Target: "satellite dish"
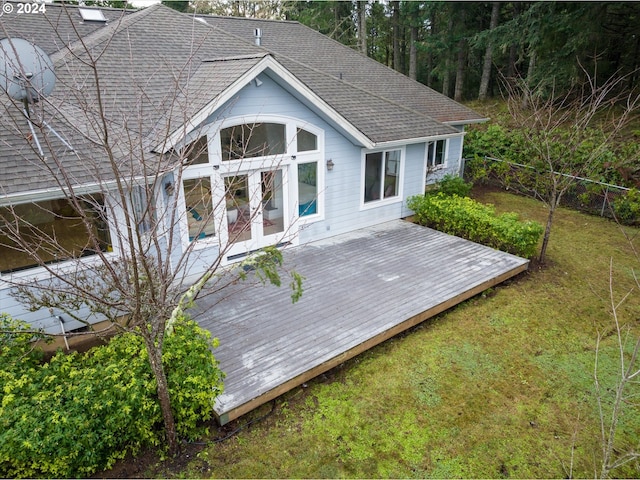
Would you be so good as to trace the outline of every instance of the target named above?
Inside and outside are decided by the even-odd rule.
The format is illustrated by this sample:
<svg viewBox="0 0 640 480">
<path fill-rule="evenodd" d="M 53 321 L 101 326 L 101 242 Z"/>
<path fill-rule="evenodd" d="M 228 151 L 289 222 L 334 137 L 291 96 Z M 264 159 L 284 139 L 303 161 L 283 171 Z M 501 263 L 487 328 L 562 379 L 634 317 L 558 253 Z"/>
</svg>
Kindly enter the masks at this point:
<svg viewBox="0 0 640 480">
<path fill-rule="evenodd" d="M 39 47 L 23 39 L 17 38 L 5 38 L 0 41 L 0 86 L 11 98 L 28 103 L 34 103 L 51 93 L 55 84 L 55 75 L 53 63 L 47 54 Z"/>
</svg>

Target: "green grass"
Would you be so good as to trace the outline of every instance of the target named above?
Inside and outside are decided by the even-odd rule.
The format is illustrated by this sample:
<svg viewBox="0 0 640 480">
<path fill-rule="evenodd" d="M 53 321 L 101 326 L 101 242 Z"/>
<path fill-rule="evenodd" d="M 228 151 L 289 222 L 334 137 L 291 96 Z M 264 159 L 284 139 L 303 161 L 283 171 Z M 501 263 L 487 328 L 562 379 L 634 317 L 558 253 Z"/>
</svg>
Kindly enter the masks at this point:
<svg viewBox="0 0 640 480">
<path fill-rule="evenodd" d="M 367 352 L 279 399 L 274 413 L 224 442 L 206 447 L 180 475 L 188 477 L 313 477 L 317 478 L 364 477 L 448 478 L 455 477 L 516 478 L 567 477 L 571 464 L 574 477 L 595 476 L 599 457 L 599 425 L 592 379 L 597 331 L 612 333 L 609 298 L 609 264 L 613 261 L 614 294 L 620 299 L 633 285 L 631 270 L 637 266 L 630 246 L 615 223 L 562 209 L 557 213 L 548 254 L 549 264 L 543 268 L 534 267 L 519 278 L 476 297 Z M 531 200 L 499 192 L 482 193 L 480 200 L 494 204 L 499 211 L 517 211 L 526 219 L 545 221 L 545 207 Z M 601 349 L 602 380 L 611 387 L 615 378 L 617 355 L 614 335 L 607 335 Z M 620 450 L 638 442 L 640 423 L 637 407 L 628 406 L 623 419 Z M 622 319 L 638 331 L 639 294 L 635 293 L 621 309 Z M 264 414 L 271 407 L 265 406 L 239 420 L 239 424 Z M 633 464 L 616 476 L 638 477 L 640 470 Z M 633 236 L 638 230 L 626 229 Z"/>
</svg>

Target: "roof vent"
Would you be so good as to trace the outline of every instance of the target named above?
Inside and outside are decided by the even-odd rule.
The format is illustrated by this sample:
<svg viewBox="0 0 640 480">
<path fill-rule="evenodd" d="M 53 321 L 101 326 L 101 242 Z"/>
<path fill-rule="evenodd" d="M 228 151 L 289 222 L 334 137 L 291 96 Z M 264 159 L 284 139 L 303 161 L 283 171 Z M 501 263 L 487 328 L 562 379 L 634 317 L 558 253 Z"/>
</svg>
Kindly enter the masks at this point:
<svg viewBox="0 0 640 480">
<path fill-rule="evenodd" d="M 254 31 L 255 45 L 260 46 L 261 46 L 262 33 L 262 29 L 258 28 L 255 28 Z"/>
<path fill-rule="evenodd" d="M 102 11 L 95 9 L 79 8 L 78 10 L 81 16 L 83 21 L 99 22 L 106 23 L 107 20 Z"/>
</svg>

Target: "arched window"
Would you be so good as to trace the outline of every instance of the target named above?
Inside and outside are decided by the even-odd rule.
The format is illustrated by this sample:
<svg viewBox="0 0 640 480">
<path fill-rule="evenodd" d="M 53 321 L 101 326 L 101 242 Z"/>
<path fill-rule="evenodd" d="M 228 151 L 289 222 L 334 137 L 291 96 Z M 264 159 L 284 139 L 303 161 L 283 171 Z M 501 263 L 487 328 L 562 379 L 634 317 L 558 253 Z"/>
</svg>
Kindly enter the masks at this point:
<svg viewBox="0 0 640 480">
<path fill-rule="evenodd" d="M 301 128 L 297 128 L 296 137 L 297 151 L 300 152 L 314 151 L 318 149 L 318 136 L 306 130 Z"/>
<path fill-rule="evenodd" d="M 221 130 L 220 134 L 222 158 L 223 161 L 237 160 L 241 159 L 283 154 L 286 152 L 286 125 L 278 123 L 256 123 L 254 124 L 244 124 L 228 127 Z"/>
<path fill-rule="evenodd" d="M 186 165 L 193 165 L 204 164 L 209 163 L 208 148 L 208 139 L 206 135 L 204 135 L 188 145 L 183 149 L 183 154 L 186 159 Z"/>
</svg>

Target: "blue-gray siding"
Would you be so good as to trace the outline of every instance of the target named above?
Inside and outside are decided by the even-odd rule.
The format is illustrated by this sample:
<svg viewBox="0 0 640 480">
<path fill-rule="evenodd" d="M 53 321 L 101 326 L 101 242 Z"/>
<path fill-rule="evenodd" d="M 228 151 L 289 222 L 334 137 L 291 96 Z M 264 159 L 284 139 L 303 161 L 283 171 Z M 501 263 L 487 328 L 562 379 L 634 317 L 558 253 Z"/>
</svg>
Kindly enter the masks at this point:
<svg viewBox="0 0 640 480">
<path fill-rule="evenodd" d="M 297 119 L 304 123 L 312 125 L 324 131 L 324 155 L 320 162 L 320 168 L 325 168 L 324 163 L 327 159 L 332 159 L 335 165 L 332 171 L 325 171 L 325 218 L 306 225 L 299 233 L 299 243 L 306 243 L 378 224 L 410 215 L 411 211 L 406 206 L 406 198 L 424 192 L 426 143 L 409 144 L 405 146 L 404 172 L 401 198 L 396 202 L 373 208 L 362 208 L 362 160 L 364 152 L 362 146 L 353 143 L 338 126 L 333 126 L 314 109 L 302 103 L 266 74 L 261 74 L 262 85 L 258 88 L 253 81 L 242 89 L 238 95 L 219 108 L 205 123 L 245 115 L 279 115 Z M 46 309 L 30 312 L 10 295 L 10 287 L 0 281 L 0 310 L 51 332 L 59 332 L 59 321 Z M 199 250 L 190 259 L 185 273 L 196 275 L 213 262 L 218 254 L 220 248 L 213 246 Z M 440 178 L 444 173 L 454 173 L 458 172 L 463 136 L 450 138 L 446 170 L 441 170 L 429 176 L 429 180 Z M 68 329 L 81 327 L 77 322 L 64 327 Z M 180 251 L 172 254 L 173 261 L 178 260 Z"/>
</svg>

